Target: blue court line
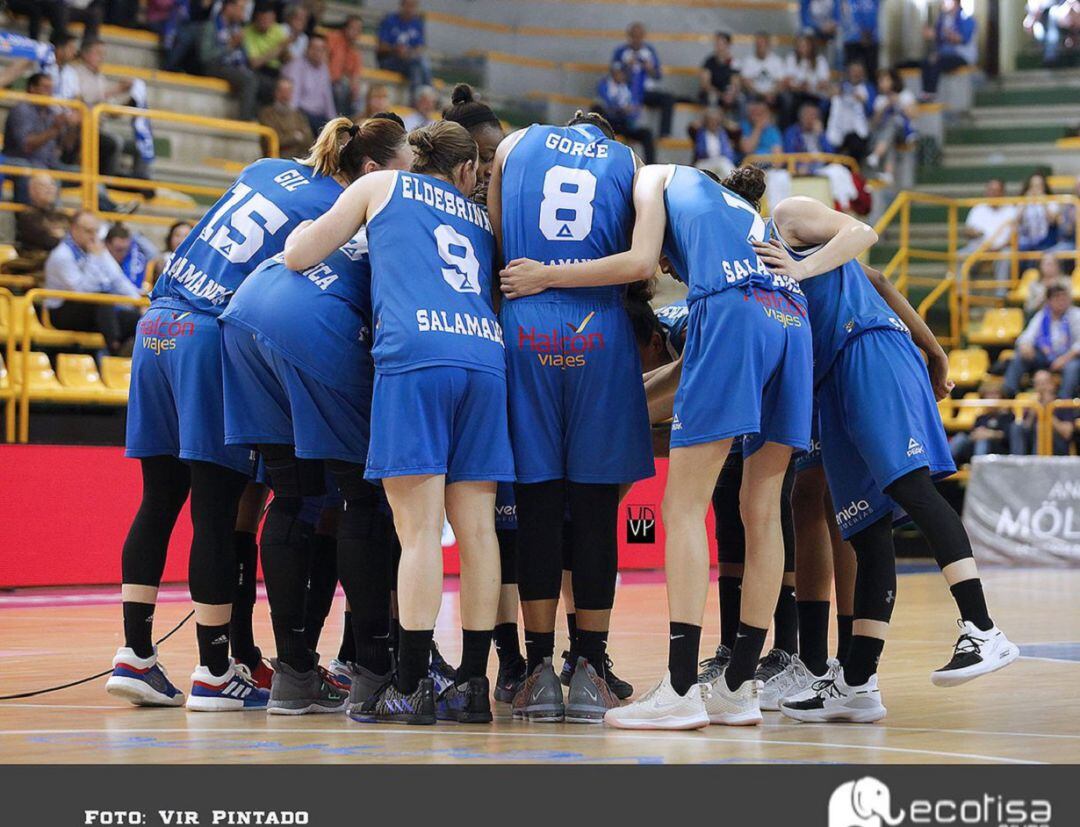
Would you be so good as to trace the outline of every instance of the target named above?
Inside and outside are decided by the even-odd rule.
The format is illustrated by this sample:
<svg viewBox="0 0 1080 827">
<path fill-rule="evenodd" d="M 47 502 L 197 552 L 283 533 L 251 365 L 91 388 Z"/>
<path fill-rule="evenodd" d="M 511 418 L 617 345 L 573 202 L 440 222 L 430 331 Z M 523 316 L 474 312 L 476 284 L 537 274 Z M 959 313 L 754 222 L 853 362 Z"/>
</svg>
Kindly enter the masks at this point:
<svg viewBox="0 0 1080 827">
<path fill-rule="evenodd" d="M 1070 641 L 1067 642 L 1020 644 L 1021 657 L 1025 657 L 1064 661 L 1080 662 L 1080 642 Z"/>
</svg>

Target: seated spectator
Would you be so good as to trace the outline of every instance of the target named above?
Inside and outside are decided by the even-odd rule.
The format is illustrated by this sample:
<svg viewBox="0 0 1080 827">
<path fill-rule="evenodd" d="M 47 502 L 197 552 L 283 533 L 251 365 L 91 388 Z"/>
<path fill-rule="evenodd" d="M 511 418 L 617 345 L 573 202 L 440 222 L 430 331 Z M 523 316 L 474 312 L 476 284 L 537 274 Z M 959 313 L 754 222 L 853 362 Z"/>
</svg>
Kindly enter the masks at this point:
<svg viewBox="0 0 1080 827">
<path fill-rule="evenodd" d="M 924 35 L 929 44 L 929 54 L 923 66 L 922 75 L 923 94 L 929 99 L 936 95 L 941 74 L 952 72 L 961 67 L 976 64 L 977 57 L 976 20 L 963 11 L 960 0 L 941 0 L 940 11 L 934 26 L 925 28 Z"/>
<path fill-rule="evenodd" d="M 1045 304 L 1032 318 L 1016 341 L 1015 354 L 1006 369 L 1004 380 L 1005 394 L 1015 397 L 1024 373 L 1045 369 L 1061 375 L 1060 398 L 1073 398 L 1080 383 L 1080 309 L 1073 306 L 1070 290 L 1063 285 L 1053 285 L 1047 288 Z"/>
<path fill-rule="evenodd" d="M 741 83 L 739 79 L 740 68 L 736 60 L 732 57 L 731 48 L 732 39 L 729 33 L 721 31 L 716 33 L 714 44 L 714 52 L 704 61 L 700 76 L 699 101 L 705 105 L 722 107 L 730 112 L 736 108 Z"/>
<path fill-rule="evenodd" d="M 831 101 L 826 133 L 829 141 L 843 154 L 848 155 L 861 162 L 867 156 L 870 132 L 869 119 L 874 100 L 874 90 L 867 81 L 866 68 L 862 63 L 854 62 L 846 66 L 845 77 Z"/>
<path fill-rule="evenodd" d="M 418 12 L 419 0 L 401 0 L 398 12 L 389 14 L 380 23 L 377 35 L 377 59 L 380 68 L 400 73 L 407 79 L 411 91 L 431 83 L 431 70 L 425 55 L 426 38 L 423 18 Z"/>
<path fill-rule="evenodd" d="M 160 252 L 152 242 L 140 233 L 131 231 L 124 224 L 116 223 L 111 226 L 105 236 L 104 245 L 108 253 L 120 267 L 126 278 L 141 292 L 147 282 L 149 266 L 152 261 L 159 257 Z"/>
<path fill-rule="evenodd" d="M 165 250 L 150 262 L 147 272 L 148 291 L 152 289 L 158 277 L 168 265 L 178 247 L 186 238 L 194 225 L 187 221 L 177 221 L 169 227 L 165 239 Z"/>
<path fill-rule="evenodd" d="M 1058 241 L 1058 225 L 1061 215 L 1061 206 L 1058 202 L 1024 204 L 1020 209 L 1016 219 L 1017 239 L 1017 247 L 1022 252 L 1041 251 L 1054 248 Z M 1045 173 L 1035 172 L 1028 177 L 1021 192 L 1022 196 L 1036 198 L 1052 194 Z"/>
<path fill-rule="evenodd" d="M 354 112 L 360 104 L 362 96 L 362 58 L 358 43 L 362 30 L 362 21 L 357 15 L 348 15 L 341 28 L 332 30 L 327 34 L 328 66 L 338 112 Z"/>
<path fill-rule="evenodd" d="M 372 84 L 368 90 L 363 111 L 356 114 L 353 120 L 359 122 L 380 112 L 390 111 L 392 106 L 389 88 L 383 84 Z"/>
<path fill-rule="evenodd" d="M 775 123 L 772 111 L 764 98 L 756 97 L 749 100 L 746 108 L 747 116 L 741 123 L 740 151 L 743 156 L 777 154 L 783 152 L 783 136 Z"/>
<path fill-rule="evenodd" d="M 1047 252 L 1042 255 L 1039 264 L 1039 278 L 1030 284 L 1024 306 L 1025 313 L 1031 315 L 1039 311 L 1045 303 L 1049 288 L 1056 285 L 1068 287 L 1061 265 L 1060 259 L 1052 253 Z"/>
<path fill-rule="evenodd" d="M 307 29 L 310 21 L 310 12 L 305 6 L 297 4 L 286 7 L 283 26 L 285 28 L 289 44 L 288 49 L 288 61 L 297 60 L 303 56 L 307 49 L 308 39 Z"/>
<path fill-rule="evenodd" d="M 986 250 L 997 252 L 1008 251 L 1014 222 L 1018 214 L 1016 206 L 1004 204 L 980 203 L 971 208 L 968 214 L 962 231 L 968 243 L 957 252 L 961 261 L 976 251 L 983 242 L 987 242 Z M 984 193 L 988 199 L 996 199 L 1005 196 L 1004 182 L 999 178 L 992 178 L 987 181 Z M 994 263 L 993 267 L 995 275 L 999 281 L 1008 281 L 1011 268 L 1008 258 L 1002 258 Z"/>
<path fill-rule="evenodd" d="M 788 93 L 790 110 L 787 114 L 788 123 L 794 122 L 799 109 L 803 103 L 812 103 L 820 108 L 826 107 L 830 95 L 831 83 L 831 75 L 827 61 L 824 55 L 818 53 L 815 40 L 811 36 L 803 35 L 796 38 L 794 51 L 787 56 L 785 63 L 784 85 Z"/>
<path fill-rule="evenodd" d="M 41 28 L 43 20 L 48 20 L 53 32 L 66 32 L 67 10 L 64 0 L 7 0 L 6 5 L 11 13 L 27 16 L 28 36 L 34 40 L 41 40 Z"/>
<path fill-rule="evenodd" d="M 440 104 L 438 92 L 431 86 L 419 87 L 415 94 L 414 105 L 414 112 L 410 113 L 403 119 L 406 130 L 411 131 L 429 124 L 440 118 Z"/>
<path fill-rule="evenodd" d="M 749 96 L 762 98 L 771 106 L 777 104 L 785 76 L 784 60 L 771 49 L 771 36 L 766 32 L 757 32 L 754 38 L 754 52 L 740 62 L 740 75 L 744 91 Z"/>
<path fill-rule="evenodd" d="M 78 43 L 75 37 L 70 34 L 61 32 L 54 34 L 51 41 L 53 46 L 55 62 L 47 67 L 44 71 L 53 79 L 53 93 L 56 98 L 71 99 L 79 98 L 79 80 L 75 66 L 75 62 L 78 55 Z"/>
<path fill-rule="evenodd" d="M 993 407 L 976 416 L 972 431 L 955 434 L 949 441 L 951 451 L 954 462 L 959 466 L 969 463 L 974 456 L 983 456 L 991 454 L 1008 454 L 1010 438 L 1014 419 L 1013 413 L 1006 407 Z M 984 385 L 980 390 L 979 397 L 986 399 L 999 400 L 1003 398 L 1001 388 L 997 385 Z"/>
<path fill-rule="evenodd" d="M 209 74 L 227 81 L 238 102 L 238 116 L 240 120 L 255 120 L 260 96 L 263 90 L 269 90 L 271 81 L 252 69 L 243 45 L 244 40 L 245 0 L 222 0 L 219 10 L 204 27 L 200 53 L 205 71 Z"/>
<path fill-rule="evenodd" d="M 640 143 L 645 162 L 650 164 L 654 162 L 655 154 L 653 134 L 648 128 L 639 125 L 642 104 L 628 84 L 626 75 L 619 64 L 612 64 L 608 76 L 601 80 L 598 86 L 598 108 L 607 119 L 616 133 L 626 139 Z"/>
<path fill-rule="evenodd" d="M 277 132 L 279 143 L 279 155 L 284 158 L 303 157 L 313 142 L 314 137 L 308 117 L 293 105 L 294 86 L 289 77 L 279 77 L 275 87 L 273 102 L 259 111 L 258 121 Z"/>
<path fill-rule="evenodd" d="M 1013 455 L 1030 455 L 1037 454 L 1039 450 L 1039 435 L 1040 418 L 1033 409 L 1026 409 L 1019 418 L 1015 418 L 1009 430 L 1009 453 Z M 1076 434 L 1075 421 L 1077 413 L 1068 409 L 1057 410 L 1051 420 L 1052 430 L 1052 450 L 1054 455 L 1068 455 L 1070 451 L 1070 442 Z M 1036 395 L 1035 399 L 1042 407 L 1056 400 L 1057 383 L 1054 376 L 1048 370 L 1039 370 L 1034 374 L 1032 384 Z"/>
<path fill-rule="evenodd" d="M 81 211 L 73 215 L 70 231 L 48 256 L 45 265 L 45 287 L 49 289 L 98 294 L 105 293 L 136 297 L 142 294 L 124 274 L 116 262 L 103 248 L 98 237 L 99 221 L 91 212 Z M 109 352 L 114 355 L 130 351 L 128 344 L 134 336 L 140 315 L 139 310 L 131 307 L 70 302 L 59 299 L 49 299 L 44 302 L 54 326 L 62 329 L 99 332 L 104 336 Z"/>
<path fill-rule="evenodd" d="M 837 33 L 838 7 L 838 0 L 800 0 L 800 26 L 802 31 L 810 33 L 818 42 L 819 46 L 823 48 L 834 39 Z"/>
<path fill-rule="evenodd" d="M 289 63 L 282 72 L 282 76 L 291 80 L 294 86 L 293 97 L 293 105 L 307 116 L 314 134 L 318 134 L 324 124 L 337 115 L 326 57 L 326 40 L 322 35 L 314 34 L 309 36 L 308 48 L 303 58 Z"/>
<path fill-rule="evenodd" d="M 721 177 L 725 177 L 736 167 L 737 153 L 730 139 L 722 111 L 714 107 L 705 112 L 703 125 L 696 130 L 694 136 L 694 152 L 693 159 L 696 167 L 714 172 Z"/>
<path fill-rule="evenodd" d="M 880 46 L 879 23 L 880 0 L 838 0 L 839 11 L 838 18 L 843 46 L 844 64 L 861 63 L 870 77 L 877 76 Z"/>
<path fill-rule="evenodd" d="M 283 64 L 288 59 L 288 31 L 277 23 L 274 6 L 263 0 L 255 5 L 250 23 L 243 30 L 242 48 L 252 69 L 276 81 Z"/>
<path fill-rule="evenodd" d="M 48 254 L 68 232 L 70 221 L 67 215 L 56 208 L 60 188 L 49 176 L 39 173 L 29 178 L 28 195 L 28 209 L 15 213 L 15 245 L 19 258 L 6 266 L 7 271 L 28 273 L 40 271 Z"/>
<path fill-rule="evenodd" d="M 870 152 L 866 160 L 867 166 L 887 182 L 892 184 L 897 158 L 897 147 L 905 145 L 915 137 L 913 122 L 916 104 L 915 95 L 905 90 L 900 72 L 894 69 L 883 69 L 878 72 L 877 92 L 872 107 L 870 123 Z"/>
<path fill-rule="evenodd" d="M 1077 249 L 1076 221 L 1077 217 L 1077 209 L 1074 203 L 1061 204 L 1058 222 L 1058 242 L 1055 249 L 1065 251 Z M 1076 178 L 1073 195 L 1080 200 L 1080 177 Z"/>
<path fill-rule="evenodd" d="M 642 22 L 633 22 L 627 29 L 627 41 L 615 49 L 611 62 L 622 65 L 629 83 L 641 100 L 646 108 L 656 108 L 660 114 L 660 137 L 670 136 L 675 97 L 660 86 L 662 75 L 660 59 L 654 47 L 646 41 L 646 29 Z"/>
<path fill-rule="evenodd" d="M 804 102 L 798 112 L 798 120 L 784 131 L 783 152 L 788 153 L 836 153 L 835 149 L 826 137 L 820 109 L 812 102 Z M 816 175 L 828 178 L 833 199 L 841 210 L 846 210 L 859 195 L 851 170 L 843 164 L 834 162 L 810 161 L 797 164 L 796 175 Z M 777 180 L 776 185 L 780 185 L 783 181 Z"/>
<path fill-rule="evenodd" d="M 77 171 L 77 167 L 62 162 L 63 155 L 78 145 L 80 115 L 74 110 L 22 101 L 10 109 L 4 130 L 4 154 L 7 162 L 16 165 L 62 170 Z M 53 79 L 40 71 L 31 76 L 27 83 L 27 93 L 52 97 Z M 20 203 L 29 203 L 29 184 L 27 176 L 13 176 L 14 200 Z"/>
</svg>

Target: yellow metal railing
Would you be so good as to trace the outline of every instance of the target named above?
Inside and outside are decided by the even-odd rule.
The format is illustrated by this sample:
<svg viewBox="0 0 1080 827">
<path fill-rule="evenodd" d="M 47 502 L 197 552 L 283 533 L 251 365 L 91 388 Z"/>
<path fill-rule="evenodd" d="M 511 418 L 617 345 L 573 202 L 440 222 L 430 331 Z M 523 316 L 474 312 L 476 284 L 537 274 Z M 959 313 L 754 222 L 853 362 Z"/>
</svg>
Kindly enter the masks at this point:
<svg viewBox="0 0 1080 827">
<path fill-rule="evenodd" d="M 1048 455 L 1053 455 L 1053 442 L 1054 430 L 1053 425 L 1055 413 L 1059 410 L 1066 409 L 1071 409 L 1080 414 L 1080 399 L 1058 399 L 1046 405 L 1046 413 L 1041 423 L 1042 427 L 1041 440 L 1041 453 Z"/>
<path fill-rule="evenodd" d="M 7 373 L 7 387 L 0 387 L 0 399 L 4 399 L 5 435 L 5 442 L 12 443 L 15 439 L 15 385 L 12 362 L 12 358 L 14 335 L 14 325 L 15 301 L 11 292 L 4 288 L 0 288 L 0 302 L 6 309 L 5 317 L 9 326 L 7 340 L 5 347 L 4 362 Z"/>
<path fill-rule="evenodd" d="M 35 312 L 34 307 L 36 303 L 51 299 L 59 299 L 81 303 L 104 305 L 125 305 L 145 308 L 149 306 L 149 299 L 145 297 L 130 297 L 111 294 L 93 294 L 45 289 L 32 289 L 23 296 L 19 312 L 23 313 L 22 320 L 21 347 L 23 375 L 14 378 L 15 382 L 21 386 L 18 390 L 18 440 L 22 443 L 29 442 L 29 418 L 32 390 L 25 376 L 34 326 L 31 317 Z M 10 363 L 12 355 L 12 342 L 16 337 L 13 329 L 8 338 L 8 347 L 7 354 Z M 16 304 L 12 302 L 12 313 L 16 312 Z M 15 316 L 10 314 L 9 318 L 14 321 Z"/>
</svg>

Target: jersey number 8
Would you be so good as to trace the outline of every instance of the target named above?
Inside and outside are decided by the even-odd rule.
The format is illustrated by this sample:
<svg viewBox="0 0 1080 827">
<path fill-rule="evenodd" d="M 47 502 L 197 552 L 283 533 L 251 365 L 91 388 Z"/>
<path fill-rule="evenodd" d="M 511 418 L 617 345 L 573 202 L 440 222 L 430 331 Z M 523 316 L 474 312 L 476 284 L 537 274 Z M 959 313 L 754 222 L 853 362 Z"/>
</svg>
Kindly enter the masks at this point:
<svg viewBox="0 0 1080 827">
<path fill-rule="evenodd" d="M 275 234 L 288 220 L 287 216 L 272 202 L 260 193 L 254 191 L 247 185 L 240 183 L 235 186 L 230 197 L 216 212 L 209 223 L 200 233 L 199 237 L 224 256 L 232 264 L 245 264 L 263 247 L 266 233 Z M 216 227 L 229 210 L 233 210 L 224 226 Z M 262 220 L 262 225 L 256 220 L 256 216 Z"/>
<path fill-rule="evenodd" d="M 594 210 L 593 203 L 596 193 L 597 178 L 588 170 L 554 165 L 545 175 L 543 186 L 543 199 L 540 206 L 539 227 L 545 238 L 552 241 L 582 241 L 588 236 L 592 228 Z"/>
</svg>

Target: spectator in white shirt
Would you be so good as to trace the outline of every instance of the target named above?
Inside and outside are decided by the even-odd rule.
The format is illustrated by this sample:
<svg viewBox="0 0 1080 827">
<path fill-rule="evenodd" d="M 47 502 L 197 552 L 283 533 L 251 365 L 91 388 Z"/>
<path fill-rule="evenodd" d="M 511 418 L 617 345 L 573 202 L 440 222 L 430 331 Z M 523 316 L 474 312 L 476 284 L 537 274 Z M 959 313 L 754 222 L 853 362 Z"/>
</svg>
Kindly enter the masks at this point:
<svg viewBox="0 0 1080 827">
<path fill-rule="evenodd" d="M 89 211 L 80 211 L 73 216 L 70 231 L 48 256 L 45 265 L 45 287 L 49 289 L 96 294 L 113 294 L 136 297 L 142 294 L 125 275 L 115 260 L 105 249 L 99 238 L 100 221 Z M 53 325 L 63 329 L 100 332 L 104 336 L 109 352 L 114 355 L 130 351 L 129 342 L 134 336 L 141 312 L 134 307 L 83 303 L 49 298 L 45 303 Z"/>
<path fill-rule="evenodd" d="M 56 32 L 52 38 L 55 61 L 45 71 L 53 78 L 54 96 L 59 98 L 68 99 L 79 98 L 79 81 L 74 62 L 78 52 L 77 41 L 73 35 L 63 32 Z"/>
<path fill-rule="evenodd" d="M 1029 285 L 1028 291 L 1024 304 L 1025 313 L 1033 314 L 1043 307 L 1049 288 L 1055 285 L 1066 285 L 1066 280 L 1061 266 L 1061 262 L 1054 253 L 1047 252 L 1042 255 L 1038 268 L 1039 277 Z"/>
<path fill-rule="evenodd" d="M 307 8 L 300 4 L 288 6 L 285 11 L 283 27 L 285 27 L 289 44 L 288 49 L 289 60 L 297 60 L 303 57 L 307 49 L 308 43 L 308 36 L 306 32 L 309 20 L 309 12 Z"/>
<path fill-rule="evenodd" d="M 959 263 L 976 251 L 983 242 L 987 242 L 985 250 L 993 252 L 1006 252 L 1009 248 L 1013 223 L 1017 216 L 1017 208 L 1013 205 L 982 203 L 975 206 L 970 210 L 966 219 L 963 231 L 968 243 L 958 251 Z M 987 199 L 1002 198 L 1005 194 L 1004 182 L 998 178 L 992 178 L 987 182 L 984 194 Z M 993 263 L 994 276 L 1000 281 L 1008 281 L 1010 272 L 1010 261 L 1005 257 Z"/>
<path fill-rule="evenodd" d="M 783 59 L 771 50 L 771 36 L 765 32 L 758 32 L 755 36 L 753 54 L 743 59 L 740 64 L 741 77 L 744 88 L 749 96 L 764 98 L 770 106 L 774 105 L 781 90 L 781 84 L 785 77 L 785 67 Z"/>
<path fill-rule="evenodd" d="M 791 97 L 789 111 L 785 114 L 789 123 L 794 121 L 797 113 L 803 103 L 811 102 L 822 108 L 830 96 L 831 75 L 828 63 L 824 55 L 818 53 L 817 43 L 811 36 L 801 35 L 796 39 L 794 51 L 787 55 L 785 62 L 785 85 Z"/>
</svg>

